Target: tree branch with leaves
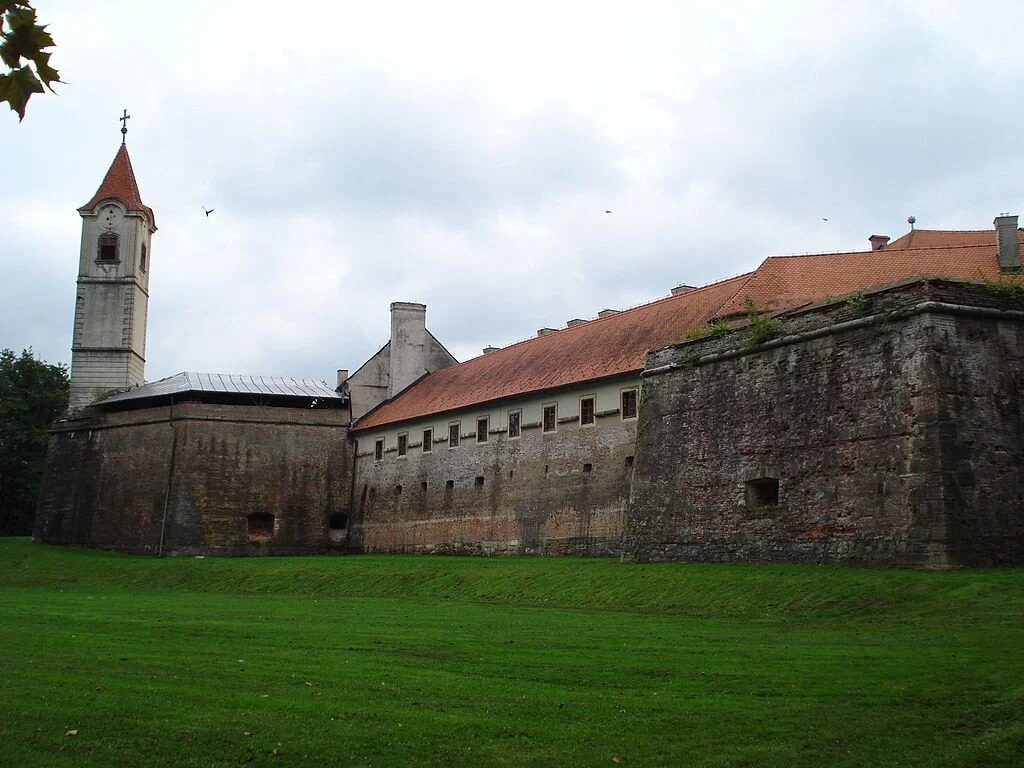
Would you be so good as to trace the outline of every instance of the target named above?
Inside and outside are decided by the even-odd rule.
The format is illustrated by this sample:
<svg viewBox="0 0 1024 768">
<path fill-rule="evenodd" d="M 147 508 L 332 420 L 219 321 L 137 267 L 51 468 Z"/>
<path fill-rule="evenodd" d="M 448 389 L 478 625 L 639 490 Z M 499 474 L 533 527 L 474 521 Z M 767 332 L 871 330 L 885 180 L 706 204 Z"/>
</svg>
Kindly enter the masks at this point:
<svg viewBox="0 0 1024 768">
<path fill-rule="evenodd" d="M 52 85 L 61 82 L 58 71 L 50 65 L 51 52 L 45 50 L 55 46 L 54 40 L 46 30 L 46 26 L 38 23 L 35 8 L 26 0 L 0 0 L 0 59 L 9 72 L 0 73 L 0 103 L 5 102 L 19 115 L 19 121 L 23 120 L 28 102 L 34 93 L 44 93 L 46 89 L 54 92 Z"/>
</svg>

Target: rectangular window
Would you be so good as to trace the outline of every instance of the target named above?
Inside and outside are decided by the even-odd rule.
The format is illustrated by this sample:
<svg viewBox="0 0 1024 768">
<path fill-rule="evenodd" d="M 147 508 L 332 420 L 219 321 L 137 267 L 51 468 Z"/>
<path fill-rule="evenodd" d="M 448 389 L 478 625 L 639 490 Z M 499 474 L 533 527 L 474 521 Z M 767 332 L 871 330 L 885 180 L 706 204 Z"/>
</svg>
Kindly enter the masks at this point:
<svg viewBox="0 0 1024 768">
<path fill-rule="evenodd" d="M 555 403 L 550 405 L 545 405 L 543 408 L 542 431 L 546 433 L 556 432 L 557 407 Z"/>
<path fill-rule="evenodd" d="M 384 438 L 380 438 L 375 441 L 375 447 L 374 451 L 375 461 L 381 461 L 383 457 L 384 453 Z"/>
<path fill-rule="evenodd" d="M 488 440 L 489 417 L 482 417 L 477 419 L 477 429 L 476 438 L 478 443 L 486 443 Z"/>
<path fill-rule="evenodd" d="M 587 396 L 580 399 L 580 422 L 581 426 L 593 425 L 595 418 L 595 396 Z"/>
<path fill-rule="evenodd" d="M 422 453 L 432 452 L 433 433 L 432 429 L 424 429 L 422 437 Z"/>
<path fill-rule="evenodd" d="M 458 446 L 460 441 L 460 433 L 461 423 L 457 421 L 456 423 L 449 425 L 449 448 L 453 448 Z"/>
<path fill-rule="evenodd" d="M 637 417 L 637 389 L 634 388 L 621 391 L 621 419 L 632 419 Z"/>
<path fill-rule="evenodd" d="M 408 437 L 408 433 L 400 433 L 397 438 L 397 452 L 399 457 L 404 457 L 407 455 Z"/>
<path fill-rule="evenodd" d="M 97 260 L 101 262 L 116 262 L 118 259 L 118 237 L 116 233 L 105 232 L 99 236 L 98 243 Z"/>
<path fill-rule="evenodd" d="M 510 439 L 520 437 L 521 431 L 521 411 L 519 410 L 508 412 L 508 436 Z"/>
</svg>

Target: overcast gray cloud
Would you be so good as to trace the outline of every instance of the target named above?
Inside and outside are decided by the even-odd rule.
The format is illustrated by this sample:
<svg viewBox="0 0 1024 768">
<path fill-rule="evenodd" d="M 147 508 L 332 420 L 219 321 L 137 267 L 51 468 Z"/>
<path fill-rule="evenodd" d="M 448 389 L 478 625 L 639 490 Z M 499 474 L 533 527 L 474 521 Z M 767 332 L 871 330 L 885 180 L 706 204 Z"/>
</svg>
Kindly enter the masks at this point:
<svg viewBox="0 0 1024 768">
<path fill-rule="evenodd" d="M 849 7 L 828 3 L 516 3 L 304 3 L 301 15 L 270 2 L 139 4 L 39 0 L 39 12 L 59 43 L 54 60 L 68 84 L 31 102 L 25 122 L 0 114 L 5 159 L 0 244 L 0 347 L 32 347 L 47 360 L 68 361 L 81 223 L 75 209 L 91 197 L 118 148 L 120 110 L 132 113 L 128 143 L 141 190 L 159 225 L 152 252 L 147 378 L 194 370 L 332 378 L 335 367 L 356 368 L 387 339 L 390 301 L 424 301 L 433 333 L 460 359 L 532 335 L 536 329 L 657 298 L 679 283 L 702 284 L 752 269 L 769 254 L 862 248 L 874 231 L 899 236 L 910 213 L 925 227 L 987 228 L 996 212 L 1021 210 L 1017 140 L 1024 58 L 1015 40 L 1024 18 L 1016 3 L 897 2 Z"/>
</svg>

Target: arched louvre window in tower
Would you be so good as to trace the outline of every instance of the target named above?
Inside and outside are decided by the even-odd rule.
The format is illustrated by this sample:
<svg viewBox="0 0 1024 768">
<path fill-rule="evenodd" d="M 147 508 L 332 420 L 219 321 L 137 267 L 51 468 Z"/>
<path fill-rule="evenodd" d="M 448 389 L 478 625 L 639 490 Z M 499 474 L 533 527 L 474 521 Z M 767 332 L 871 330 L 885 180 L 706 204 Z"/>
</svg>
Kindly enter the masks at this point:
<svg viewBox="0 0 1024 768">
<path fill-rule="evenodd" d="M 97 254 L 97 261 L 110 263 L 118 261 L 118 234 L 108 232 L 100 235 L 98 239 Z"/>
</svg>

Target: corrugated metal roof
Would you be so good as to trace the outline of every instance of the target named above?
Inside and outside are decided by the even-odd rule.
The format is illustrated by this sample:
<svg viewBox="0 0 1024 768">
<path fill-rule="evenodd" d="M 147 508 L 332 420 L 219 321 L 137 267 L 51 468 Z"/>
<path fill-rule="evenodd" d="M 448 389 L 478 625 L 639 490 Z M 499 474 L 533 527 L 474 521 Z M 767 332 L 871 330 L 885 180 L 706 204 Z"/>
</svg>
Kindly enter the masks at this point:
<svg viewBox="0 0 1024 768">
<path fill-rule="evenodd" d="M 272 396 L 309 397 L 341 400 L 342 396 L 322 381 L 314 379 L 190 372 L 183 372 L 106 398 L 103 404 L 139 399 L 158 397 L 191 392 L 214 392 L 218 393 L 257 394 Z"/>
</svg>

